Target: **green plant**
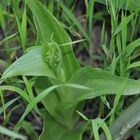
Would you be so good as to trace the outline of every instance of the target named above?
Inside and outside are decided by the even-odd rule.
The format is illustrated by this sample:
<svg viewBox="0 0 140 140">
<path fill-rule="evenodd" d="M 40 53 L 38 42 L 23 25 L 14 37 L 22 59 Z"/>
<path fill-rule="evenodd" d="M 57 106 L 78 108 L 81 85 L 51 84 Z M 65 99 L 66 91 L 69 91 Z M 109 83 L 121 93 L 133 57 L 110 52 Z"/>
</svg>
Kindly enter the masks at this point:
<svg viewBox="0 0 140 140">
<path fill-rule="evenodd" d="M 139 44 L 139 39 L 130 43 L 127 47 L 126 43 L 127 37 L 127 31 L 126 27 L 133 17 L 135 13 L 131 13 L 128 17 L 125 15 L 123 10 L 121 22 L 119 25 L 115 23 L 118 19 L 116 14 L 115 7 L 112 3 L 110 7 L 113 31 L 111 37 L 110 49 L 106 48 L 105 40 L 103 38 L 103 50 L 109 59 L 111 55 L 111 65 L 105 67 L 109 72 L 97 68 L 93 68 L 89 66 L 81 67 L 73 52 L 72 46 L 72 42 L 69 36 L 62 26 L 52 14 L 52 3 L 48 11 L 38 0 L 28 0 L 27 4 L 33 14 L 34 22 L 37 32 L 37 38 L 35 46 L 29 48 L 25 52 L 26 37 L 26 15 L 24 10 L 21 26 L 17 17 L 18 27 L 20 34 L 23 49 L 25 54 L 14 62 L 3 74 L 1 78 L 2 82 L 14 77 L 21 76 L 25 85 L 25 89 L 21 89 L 21 86 L 0 85 L 0 91 L 9 90 L 17 92 L 26 102 L 27 106 L 25 111 L 19 121 L 14 127 L 14 131 L 18 132 L 25 122 L 25 117 L 34 109 L 38 115 L 42 117 L 44 122 L 43 130 L 39 138 L 41 140 L 72 140 L 81 140 L 83 134 L 86 130 L 90 130 L 91 136 L 98 140 L 100 139 L 99 130 L 101 127 L 108 140 L 113 139 L 107 126 L 104 119 L 99 118 L 95 119 L 89 119 L 81 113 L 85 102 L 85 100 L 92 99 L 104 95 L 116 95 L 112 111 L 109 115 L 111 125 L 116 128 L 116 125 L 113 124 L 115 111 L 122 95 L 135 95 L 140 93 L 140 82 L 126 78 L 128 74 L 126 70 L 140 65 L 137 63 L 130 64 L 130 60 L 125 58 L 130 55 Z M 93 8 L 89 7 L 89 28 L 91 30 Z M 15 101 L 3 104 L 3 109 L 10 105 Z M 61 2 L 60 4 L 66 13 L 70 13 Z M 81 116 L 85 120 L 82 125 L 78 121 Z M 117 42 L 118 52 L 116 55 L 115 50 L 115 41 Z M 105 33 L 105 26 L 103 23 L 102 39 Z M 119 129 L 115 138 L 119 138 L 121 130 Z M 38 108 L 37 104 L 42 103 L 44 107 Z M 121 77 L 113 75 L 117 72 L 122 76 Z M 134 126 L 139 120 L 139 119 L 132 124 L 130 128 Z M 117 71 L 116 64 L 120 66 L 120 70 Z M 123 66 L 126 61 L 128 62 L 128 66 Z M 91 32 L 87 38 L 90 40 Z M 114 130 L 111 129 L 111 133 L 114 134 Z M 86 32 L 82 31 L 85 36 L 86 37 Z M 75 23 L 79 24 L 75 18 Z M 89 2 L 93 4 L 93 0 Z M 125 36 L 121 36 L 122 32 Z M 36 92 L 32 92 L 34 88 Z M 31 76 L 30 80 L 28 76 Z M 127 123 L 129 123 L 127 119 Z"/>
<path fill-rule="evenodd" d="M 23 140 L 25 140 L 27 138 L 23 136 L 9 130 L 5 128 L 0 126 L 0 133 L 3 134 L 7 135 L 11 137 L 17 138 Z"/>
</svg>

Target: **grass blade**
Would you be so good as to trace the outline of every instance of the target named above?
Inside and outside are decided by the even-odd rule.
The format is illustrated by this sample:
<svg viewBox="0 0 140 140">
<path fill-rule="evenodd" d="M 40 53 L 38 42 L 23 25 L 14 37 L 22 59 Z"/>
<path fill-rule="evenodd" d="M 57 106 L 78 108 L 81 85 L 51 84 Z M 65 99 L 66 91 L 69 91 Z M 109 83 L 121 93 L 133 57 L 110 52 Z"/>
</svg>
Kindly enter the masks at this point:
<svg viewBox="0 0 140 140">
<path fill-rule="evenodd" d="M 26 137 L 23 136 L 9 130 L 1 126 L 0 127 L 0 133 L 11 137 L 14 138 L 16 138 L 22 140 L 27 140 Z"/>
<path fill-rule="evenodd" d="M 140 99 L 138 99 L 119 116 L 110 126 L 110 130 L 113 137 L 113 139 L 121 140 L 122 139 L 127 135 L 129 130 L 135 126 L 140 120 L 140 114 L 139 109 L 140 103 Z M 102 133 L 101 138 L 101 140 L 105 140 L 105 138 Z"/>
</svg>

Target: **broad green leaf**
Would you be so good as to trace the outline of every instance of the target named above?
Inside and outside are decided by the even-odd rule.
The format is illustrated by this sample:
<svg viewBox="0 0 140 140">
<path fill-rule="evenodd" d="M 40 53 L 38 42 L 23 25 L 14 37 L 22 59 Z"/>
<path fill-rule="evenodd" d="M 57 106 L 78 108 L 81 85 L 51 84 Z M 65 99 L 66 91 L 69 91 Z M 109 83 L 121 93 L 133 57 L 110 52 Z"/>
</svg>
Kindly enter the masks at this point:
<svg viewBox="0 0 140 140">
<path fill-rule="evenodd" d="M 46 110 L 52 115 L 54 114 L 55 109 L 60 102 L 61 102 L 61 98 L 60 95 L 62 95 L 62 91 L 59 96 L 59 93 L 56 91 L 52 91 L 51 93 L 44 97 L 41 101 L 43 104 Z M 45 87 L 51 87 L 52 85 L 50 81 L 45 77 L 39 77 L 36 82 L 35 87 L 35 89 L 38 95 L 42 93 L 41 92 L 47 88 Z"/>
<path fill-rule="evenodd" d="M 77 129 L 71 130 L 60 124 L 52 117 L 48 114 L 46 112 L 42 112 L 42 114 L 44 121 L 44 128 L 41 135 L 40 134 L 39 140 L 51 140 L 49 139 L 54 140 L 64 140 L 62 139 L 69 140 L 80 140 L 82 139 L 82 135 L 84 130 L 86 127 L 86 125 L 82 126 L 79 130 Z"/>
<path fill-rule="evenodd" d="M 108 72 L 101 69 L 89 67 L 86 67 L 76 72 L 73 76 L 69 81 L 70 83 L 74 83 L 79 85 L 84 86 L 91 88 L 93 92 L 86 93 L 83 89 L 83 91 L 78 91 L 74 89 L 75 90 L 68 89 L 67 93 L 71 92 L 71 94 L 67 94 L 66 99 L 73 101 L 84 99 L 87 99 L 95 97 L 104 94 L 102 95 L 109 94 L 116 94 L 119 90 L 119 89 L 124 81 L 126 81 L 126 86 L 124 90 L 122 95 L 132 95 L 139 94 L 140 92 L 140 81 L 138 81 L 121 77 L 116 76 L 111 74 Z"/>
<path fill-rule="evenodd" d="M 16 61 L 3 73 L 2 78 L 3 79 L 12 77 L 20 75 L 27 76 L 44 76 L 53 77 L 54 79 L 55 75 L 54 74 L 43 60 L 42 58 L 42 54 L 43 48 L 38 47 L 34 47 L 36 48 L 32 49 L 27 53 L 21 57 Z"/>
<path fill-rule="evenodd" d="M 140 81 L 133 80 L 120 77 L 110 74 L 110 73 L 103 70 L 96 68 L 86 67 L 76 72 L 73 76 L 69 81 L 69 83 L 73 83 L 74 84 L 83 86 L 89 88 L 89 90 L 85 89 L 76 88 L 76 89 L 71 87 L 65 88 L 65 93 L 68 93 L 65 95 L 65 99 L 57 106 L 56 110 L 57 112 L 55 116 L 57 116 L 57 120 L 59 120 L 62 124 L 65 120 L 65 125 L 70 126 L 77 120 L 75 110 L 78 110 L 82 108 L 82 101 L 89 99 L 92 99 L 98 96 L 105 95 L 109 95 L 116 94 L 118 93 L 123 82 L 127 83 L 126 84 L 124 89 L 122 93 L 122 95 L 132 95 L 139 94 L 140 92 Z"/>
<path fill-rule="evenodd" d="M 37 43 L 41 44 L 45 44 L 49 42 L 50 42 L 50 40 L 53 33 L 53 38 L 55 42 L 59 45 L 60 44 L 68 43 L 72 41 L 66 32 L 58 21 L 38 0 L 28 0 L 28 2 L 27 3 L 33 14 L 35 24 L 37 29 L 38 37 Z M 72 47 L 71 45 L 67 45 L 65 46 L 61 46 L 60 48 L 62 52 L 63 56 L 63 62 L 62 66 L 64 70 L 65 76 L 66 74 L 66 79 L 70 78 L 72 74 L 80 68 L 80 67 L 73 53 Z"/>
</svg>

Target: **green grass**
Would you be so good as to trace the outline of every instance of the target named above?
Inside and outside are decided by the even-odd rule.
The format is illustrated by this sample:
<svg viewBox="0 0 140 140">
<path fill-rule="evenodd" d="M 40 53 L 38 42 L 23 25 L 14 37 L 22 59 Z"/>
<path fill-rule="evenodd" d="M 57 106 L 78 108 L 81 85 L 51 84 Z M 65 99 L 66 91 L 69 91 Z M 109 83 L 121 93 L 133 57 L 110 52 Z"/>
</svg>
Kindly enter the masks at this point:
<svg viewBox="0 0 140 140">
<path fill-rule="evenodd" d="M 41 140 L 86 140 L 85 133 L 88 135 L 88 140 L 116 140 L 127 139 L 131 134 L 135 140 L 139 140 L 139 127 L 138 123 L 140 119 L 139 107 L 140 81 L 135 79 L 139 79 L 140 76 L 139 71 L 140 62 L 139 61 L 140 51 L 139 53 L 140 39 L 138 38 L 140 21 L 139 18 L 140 4 L 138 0 L 134 1 L 108 0 L 86 0 L 81 2 L 85 10 L 77 9 L 78 5 L 78 1 L 56 1 L 34 0 L 20 1 L 15 0 L 11 1 L 3 1 L 0 5 L 0 26 L 3 33 L 0 42 L 2 46 L 0 53 L 5 57 L 0 59 L 1 70 L 0 103 L 0 115 L 3 119 L 2 127 L 0 125 L 0 138 L 10 137 L 12 139 L 27 139 L 27 137 L 34 140 L 38 139 Z M 100 105 L 92 107 L 92 112 L 96 112 L 93 117 L 85 113 L 84 107 L 90 99 L 93 105 L 96 99 Z M 94 48 L 93 31 L 99 22 L 100 34 L 99 48 Z M 87 53 L 86 62 L 83 62 L 78 55 L 83 56 Z M 15 112 L 20 112 L 21 116 L 15 116 L 17 121 L 12 121 Z M 76 12 L 81 11 L 80 15 L 76 16 Z M 103 7 L 98 11 L 98 6 Z M 81 19 L 86 22 L 81 23 Z M 9 97 L 9 93 L 14 96 Z"/>
</svg>

